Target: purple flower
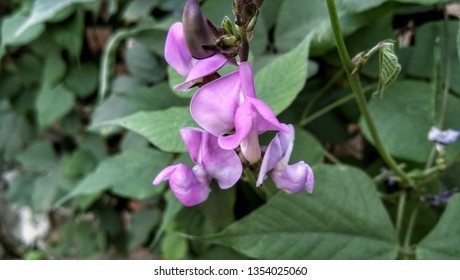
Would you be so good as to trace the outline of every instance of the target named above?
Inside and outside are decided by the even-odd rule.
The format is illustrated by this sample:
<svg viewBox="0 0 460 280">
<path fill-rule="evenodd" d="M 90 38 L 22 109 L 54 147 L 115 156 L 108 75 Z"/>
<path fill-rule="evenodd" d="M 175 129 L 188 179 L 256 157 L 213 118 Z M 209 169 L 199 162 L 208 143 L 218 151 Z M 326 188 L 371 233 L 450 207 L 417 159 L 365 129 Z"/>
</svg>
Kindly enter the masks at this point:
<svg viewBox="0 0 460 280">
<path fill-rule="evenodd" d="M 312 170 L 309 165 L 302 161 L 288 166 L 288 163 L 293 147 L 295 135 L 294 127 L 288 124 L 289 132 L 279 132 L 270 143 L 265 151 L 256 185 L 261 186 L 266 177 L 266 173 L 270 173 L 271 177 L 277 186 L 279 188 L 291 193 L 297 193 L 305 189 L 310 193 L 313 191 L 314 177 Z"/>
<path fill-rule="evenodd" d="M 194 128 L 183 128 L 180 132 L 183 140 L 195 165 L 193 168 L 180 164 L 169 166 L 162 170 L 153 181 L 153 185 L 158 185 L 163 181 L 168 180 L 172 191 L 179 200 L 186 206 L 192 206 L 200 203 L 206 200 L 211 190 L 209 185 L 212 178 L 216 179 L 218 184 L 221 189 L 226 189 L 231 187 L 240 179 L 242 172 L 242 165 L 238 156 L 233 150 L 225 150 L 219 147 L 216 137 L 200 129 Z"/>
<path fill-rule="evenodd" d="M 187 47 L 184 36 L 183 23 L 177 22 L 171 26 L 167 35 L 165 47 L 165 58 L 168 64 L 178 72 L 178 73 L 187 78 L 184 82 L 175 86 L 174 89 L 178 91 L 187 91 L 195 85 L 203 83 L 205 78 L 215 73 L 226 64 L 228 60 L 223 54 L 216 54 L 207 58 L 198 60 L 193 58 Z"/>
<path fill-rule="evenodd" d="M 257 162 L 261 156 L 261 152 L 258 139 L 259 135 L 269 130 L 282 131 L 288 131 L 287 126 L 279 122 L 274 114 L 268 106 L 256 97 L 253 76 L 250 64 L 247 62 L 241 62 L 239 70 L 211 82 L 198 90 L 192 99 L 190 108 L 192 116 L 197 123 L 207 131 L 218 137 L 218 143 L 223 149 L 232 150 L 240 146 L 243 156 L 251 163 Z M 234 129 L 234 134 L 228 134 L 233 131 Z"/>
<path fill-rule="evenodd" d="M 446 145 L 456 142 L 460 135 L 460 131 L 450 129 L 443 131 L 433 126 L 430 130 L 428 134 L 428 139 L 431 141 L 437 142 Z"/>
</svg>

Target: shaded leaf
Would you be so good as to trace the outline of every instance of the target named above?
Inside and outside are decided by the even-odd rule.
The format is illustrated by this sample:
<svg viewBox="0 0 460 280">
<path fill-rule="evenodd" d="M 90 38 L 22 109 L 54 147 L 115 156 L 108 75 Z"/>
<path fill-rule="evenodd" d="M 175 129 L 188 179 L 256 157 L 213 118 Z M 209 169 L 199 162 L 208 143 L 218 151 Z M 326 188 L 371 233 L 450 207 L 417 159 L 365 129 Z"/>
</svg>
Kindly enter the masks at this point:
<svg viewBox="0 0 460 280">
<path fill-rule="evenodd" d="M 37 38 L 45 29 L 43 24 L 39 24 L 22 33 L 20 36 L 15 36 L 15 34 L 18 29 L 26 19 L 26 17 L 18 13 L 9 16 L 5 16 L 2 22 L 1 35 L 1 42 L 0 47 L 9 46 L 17 46 L 21 45 L 26 44 Z"/>
<path fill-rule="evenodd" d="M 38 140 L 40 141 L 35 142 L 28 147 L 25 151 L 17 156 L 17 160 L 21 163 L 24 168 L 29 170 L 36 171 L 46 171 L 57 163 L 57 157 L 55 152 L 50 142 L 46 141 Z"/>
<path fill-rule="evenodd" d="M 141 210 L 134 213 L 132 217 L 130 222 L 129 235 L 129 243 L 128 248 L 131 250 L 143 244 L 147 239 L 154 226 L 158 223 L 160 218 L 161 214 L 158 209 L 149 209 L 145 210 Z"/>
<path fill-rule="evenodd" d="M 94 64 L 90 63 L 84 63 L 74 68 L 70 69 L 69 73 L 65 80 L 65 83 L 68 88 L 74 92 L 77 96 L 82 97 L 86 97 L 94 93 L 97 88 L 98 78 L 98 69 Z"/>
<path fill-rule="evenodd" d="M 58 1 L 52 0 L 36 0 L 33 5 L 31 13 L 28 17 L 15 32 L 15 37 L 21 36 L 24 32 L 33 26 L 44 22 L 52 19 L 62 11 L 72 5 L 78 3 L 87 3 L 95 1 L 93 0 L 62 0 Z"/>
<path fill-rule="evenodd" d="M 132 39 L 128 45 L 129 45 L 126 56 L 126 60 L 127 66 L 129 70 L 133 77 L 139 80 L 147 83 L 151 83 L 156 82 L 164 78 L 166 74 L 164 67 L 162 67 L 158 59 L 153 55 L 150 52 L 144 45 L 136 40 Z"/>
<path fill-rule="evenodd" d="M 438 223 L 435 227 L 418 245 L 416 251 L 416 255 L 417 259 L 433 260 L 436 259 L 440 260 L 453 259 L 457 260 L 460 259 L 460 225 L 459 221 L 460 215 L 460 194 L 456 194 L 450 198 L 446 209 Z"/>
<path fill-rule="evenodd" d="M 255 76 L 255 84 L 257 92 L 257 96 L 267 104 L 272 109 L 275 114 L 279 114 L 291 104 L 305 84 L 307 77 L 307 67 L 310 42 L 312 38 L 312 34 L 308 34 L 303 40 L 295 49 L 277 58 L 267 66 L 260 70 Z"/>
<path fill-rule="evenodd" d="M 30 125 L 23 116 L 13 113 L 9 113 L 4 115 L 0 115 L 0 152 L 2 156 L 5 161 L 12 161 L 17 154 L 23 149 L 30 140 L 31 136 L 33 135 L 33 131 Z"/>
<path fill-rule="evenodd" d="M 74 104 L 75 99 L 72 93 L 66 87 L 60 84 L 52 89 L 42 89 L 40 92 L 36 102 L 36 107 L 38 116 L 38 120 L 40 127 L 44 128 L 49 126 L 69 112 L 72 108 Z"/>
<path fill-rule="evenodd" d="M 106 122 L 103 124 L 119 125 L 135 132 L 147 138 L 151 143 L 155 145 L 160 149 L 167 152 L 183 152 L 187 151 L 180 136 L 180 129 L 186 127 L 198 127 L 191 117 L 188 107 L 174 107 L 169 109 L 161 111 L 145 112 L 140 112 L 121 119 Z"/>
<path fill-rule="evenodd" d="M 393 227 L 387 213 L 378 196 L 372 179 L 358 169 L 341 166 L 321 166 L 314 168 L 315 176 L 315 189 L 312 196 L 305 193 L 294 195 L 281 192 L 249 215 L 233 224 L 221 233 L 203 238 L 205 239 L 227 245 L 251 257 L 263 259 L 394 259 L 398 251 L 398 241 Z"/>
</svg>

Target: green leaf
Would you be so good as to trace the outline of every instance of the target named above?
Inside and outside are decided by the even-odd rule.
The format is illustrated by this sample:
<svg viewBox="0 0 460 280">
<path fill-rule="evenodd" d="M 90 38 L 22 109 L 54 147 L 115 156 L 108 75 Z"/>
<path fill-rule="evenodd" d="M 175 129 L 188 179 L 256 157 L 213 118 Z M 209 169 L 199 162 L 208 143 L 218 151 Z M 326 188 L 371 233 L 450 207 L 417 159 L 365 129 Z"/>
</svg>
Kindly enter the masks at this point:
<svg viewBox="0 0 460 280">
<path fill-rule="evenodd" d="M 311 0 L 307 1 L 284 1 L 278 16 L 278 23 L 275 29 L 275 41 L 278 51 L 285 52 L 293 48 L 300 43 L 305 35 L 314 32 L 315 36 L 312 42 L 312 54 L 316 55 L 324 53 L 333 47 L 335 43 L 333 38 L 326 4 L 324 0 Z M 356 0 L 343 0 L 336 1 L 342 27 L 342 32 L 346 35 L 350 34 L 365 25 L 374 20 L 378 20 L 386 11 L 385 9 L 381 10 L 380 9 L 372 10 L 385 2 L 385 0 L 370 0 L 366 1 Z M 367 10 L 371 10 L 366 13 L 358 14 Z"/>
<path fill-rule="evenodd" d="M 304 161 L 308 164 L 312 166 L 323 162 L 324 158 L 323 148 L 320 142 L 316 139 L 308 132 L 296 126 L 295 131 L 295 138 L 293 151 L 290 159 L 290 163 L 295 163 L 299 161 Z"/>
<path fill-rule="evenodd" d="M 160 63 L 158 59 L 141 43 L 136 40 L 131 39 L 128 44 L 128 49 L 126 55 L 126 61 L 129 72 L 133 75 L 133 77 L 143 82 L 149 83 L 153 83 L 161 80 L 165 77 L 166 73 L 165 69 Z"/>
<path fill-rule="evenodd" d="M 148 239 L 149 235 L 153 228 L 159 221 L 161 215 L 158 209 L 148 209 L 146 210 L 141 210 L 134 213 L 132 217 L 130 222 L 129 235 L 129 249 L 131 250 L 141 245 Z"/>
<path fill-rule="evenodd" d="M 65 83 L 68 88 L 74 92 L 77 96 L 82 97 L 86 97 L 94 93 L 97 88 L 98 78 L 98 70 L 94 63 L 86 63 L 79 65 L 75 68 L 70 69 L 69 73 L 65 80 Z"/>
<path fill-rule="evenodd" d="M 55 152 L 50 142 L 48 141 L 39 140 L 31 145 L 22 153 L 17 156 L 17 160 L 21 163 L 24 168 L 29 170 L 36 171 L 40 172 L 45 171 L 57 164 L 57 157 Z"/>
<path fill-rule="evenodd" d="M 146 111 L 163 110 L 175 106 L 185 106 L 189 105 L 189 101 L 182 98 L 177 97 L 170 89 L 168 84 L 164 82 L 153 87 L 136 89 L 125 93 L 122 97 L 130 102 L 137 111 Z"/>
<path fill-rule="evenodd" d="M 249 215 L 233 224 L 221 233 L 209 236 L 203 239 L 227 245 L 251 257 L 262 259 L 394 259 L 398 251 L 398 242 L 396 233 L 386 211 L 381 202 L 372 179 L 358 169 L 342 166 L 321 166 L 314 168 L 315 178 L 315 189 L 312 196 L 305 193 L 294 195 L 281 192 Z"/>
<path fill-rule="evenodd" d="M 66 70 L 66 64 L 61 55 L 60 50 L 56 50 L 50 53 L 46 59 L 44 67 L 44 72 L 42 82 L 42 87 L 47 89 L 52 88 L 59 82 L 64 75 Z"/>
<path fill-rule="evenodd" d="M 258 97 L 262 100 L 272 109 L 275 114 L 279 114 L 288 107 L 294 100 L 300 91 L 305 85 L 307 77 L 308 62 L 307 58 L 309 53 L 309 48 L 312 37 L 312 34 L 308 34 L 304 39 L 295 49 L 279 57 L 261 70 L 255 75 L 255 84 Z"/>
<path fill-rule="evenodd" d="M 1 35 L 1 42 L 0 46 L 4 47 L 5 46 L 18 46 L 26 44 L 32 41 L 38 37 L 45 29 L 43 24 L 39 24 L 31 28 L 19 36 L 14 35 L 17 30 L 27 18 L 18 13 L 8 16 L 4 17 L 2 22 Z"/>
<path fill-rule="evenodd" d="M 47 21 L 52 19 L 56 16 L 62 11 L 66 8 L 74 4 L 81 3 L 87 3 L 95 1 L 93 0 L 62 0 L 58 1 L 52 0 L 35 0 L 31 13 L 28 17 L 15 32 L 15 37 L 19 37 L 25 32 L 33 26 Z"/>
<path fill-rule="evenodd" d="M 192 120 L 188 107 L 173 107 L 163 111 L 145 112 L 140 112 L 121 119 L 106 122 L 105 124 L 119 125 L 135 132 L 147 138 L 151 143 L 155 145 L 160 149 L 167 152 L 183 152 L 187 151 L 180 136 L 180 129 L 186 127 L 197 127 L 196 123 Z"/>
<path fill-rule="evenodd" d="M 416 29 L 415 38 L 415 45 L 409 49 L 410 59 L 407 66 L 407 71 L 410 75 L 422 78 L 430 79 L 432 78 L 435 65 L 434 56 L 434 51 L 437 39 L 440 39 L 439 44 L 441 51 L 442 71 L 441 75 L 445 75 L 445 61 L 450 59 L 450 73 L 451 77 L 450 88 L 458 94 L 460 94 L 460 66 L 457 48 L 457 44 L 453 38 L 457 37 L 458 27 L 459 29 L 458 22 L 454 21 L 449 21 L 446 23 L 449 46 L 449 54 L 445 50 L 446 40 L 443 21 L 438 21 L 436 22 L 430 22 L 423 25 Z"/>
<path fill-rule="evenodd" d="M 456 194 L 450 198 L 446 209 L 438 223 L 435 227 L 418 245 L 416 251 L 416 255 L 417 259 L 434 260 L 444 260 L 449 259 L 456 260 L 460 259 L 460 225 L 459 221 L 460 213 L 460 194 Z"/>
<path fill-rule="evenodd" d="M 127 21 L 136 21 L 142 18 L 149 16 L 150 13 L 153 8 L 158 4 L 158 0 L 152 0 L 148 1 L 142 0 L 133 0 L 133 1 L 129 3 L 123 13 L 123 19 Z"/>
<path fill-rule="evenodd" d="M 176 198 L 172 192 L 173 191 L 168 191 L 165 195 L 166 204 L 166 208 L 162 216 L 162 218 L 160 226 L 158 230 L 156 231 L 154 240 L 153 241 L 151 247 L 154 247 L 156 244 L 160 239 L 166 229 L 176 217 L 181 210 L 185 208 L 185 206 Z"/>
<path fill-rule="evenodd" d="M 85 175 L 92 171 L 97 165 L 97 160 L 92 154 L 92 153 L 83 149 L 79 149 L 73 153 L 67 162 L 65 169 L 65 175 L 71 177 L 77 177 Z"/>
<path fill-rule="evenodd" d="M 36 102 L 36 106 L 38 117 L 38 121 L 42 129 L 49 126 L 69 112 L 72 108 L 75 101 L 72 91 L 71 93 L 66 87 L 60 84 L 52 89 L 48 89 L 46 88 L 41 90 L 38 97 Z"/>
<path fill-rule="evenodd" d="M 116 156 L 108 158 L 102 161 L 96 170 L 83 179 L 70 194 L 60 200 L 57 204 L 59 205 L 76 196 L 96 194 L 109 189 L 121 196 L 138 199 L 144 199 L 153 195 L 159 192 L 162 188 L 152 186 L 153 177 L 169 164 L 172 159 L 172 155 L 146 148 L 142 148 L 137 150 L 128 150 Z"/>
<path fill-rule="evenodd" d="M 177 260 L 184 259 L 186 256 L 188 249 L 188 244 L 186 239 L 177 233 L 175 232 L 171 232 L 167 234 L 163 240 L 161 248 L 163 254 L 161 255 L 167 260 Z"/>
<path fill-rule="evenodd" d="M 23 149 L 30 140 L 31 136 L 33 135 L 33 131 L 31 126 L 23 116 L 13 113 L 9 113 L 4 115 L 2 113 L 0 116 L 0 153 L 5 161 L 9 162 L 13 160 L 16 155 Z"/>
<path fill-rule="evenodd" d="M 419 162 L 425 162 L 428 158 L 433 144 L 427 138 L 428 132 L 432 124 L 430 100 L 432 93 L 430 84 L 424 82 L 406 81 L 398 81 L 391 87 L 386 90 L 385 98 L 381 99 L 372 99 L 369 104 L 369 108 L 377 129 L 386 148 L 393 156 L 412 161 Z M 450 95 L 448 101 L 448 107 L 446 117 L 446 127 L 454 129 L 460 129 L 458 110 L 460 104 L 460 100 Z M 447 150 L 447 157 L 452 157 L 456 150 L 460 147 L 460 143 L 455 143 L 454 145 L 450 145 Z M 363 130 L 364 136 L 372 143 L 374 143 L 362 118 L 360 124 Z"/>
<path fill-rule="evenodd" d="M 74 16 L 68 21 L 62 22 L 58 25 L 52 25 L 48 30 L 52 35 L 55 41 L 62 47 L 68 51 L 71 56 L 75 61 L 79 60 L 80 55 L 83 43 L 84 33 L 83 35 L 84 27 L 84 14 L 83 10 L 77 10 Z"/>
<path fill-rule="evenodd" d="M 379 80 L 377 89 L 377 93 L 381 98 L 384 90 L 395 81 L 399 74 L 401 70 L 401 66 L 398 61 L 398 58 L 395 53 L 393 44 L 386 46 L 381 49 L 379 53 Z"/>
</svg>

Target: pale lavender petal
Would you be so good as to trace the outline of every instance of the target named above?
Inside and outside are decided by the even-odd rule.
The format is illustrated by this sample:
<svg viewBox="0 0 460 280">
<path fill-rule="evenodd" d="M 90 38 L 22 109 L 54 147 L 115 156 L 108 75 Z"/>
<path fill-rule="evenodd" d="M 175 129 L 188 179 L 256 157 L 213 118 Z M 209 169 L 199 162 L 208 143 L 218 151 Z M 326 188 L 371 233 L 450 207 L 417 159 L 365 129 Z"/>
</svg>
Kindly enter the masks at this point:
<svg viewBox="0 0 460 280">
<path fill-rule="evenodd" d="M 287 125 L 288 132 L 280 132 L 276 135 L 279 139 L 282 149 L 283 153 L 283 157 L 282 162 L 286 164 L 288 163 L 293 149 L 295 137 L 295 130 L 293 126 L 294 125 L 288 124 L 290 125 Z"/>
<path fill-rule="evenodd" d="M 169 181 L 170 187 L 175 196 L 186 206 L 193 206 L 205 201 L 208 197 L 211 190 L 209 186 L 209 180 L 206 176 L 201 167 L 197 165 L 192 169 L 183 164 L 178 164 L 175 170 L 170 174 Z"/>
<path fill-rule="evenodd" d="M 246 99 L 252 104 L 254 109 L 257 113 L 258 119 L 258 133 L 261 134 L 265 132 L 271 130 L 288 132 L 289 131 L 286 125 L 279 122 L 272 110 L 262 101 L 256 98 L 247 97 Z"/>
<path fill-rule="evenodd" d="M 284 146 L 279 137 L 280 133 L 277 134 L 269 144 L 266 150 L 261 164 L 256 186 L 260 186 L 266 178 L 268 173 L 275 168 L 276 165 L 284 158 L 285 154 L 285 144 Z"/>
<path fill-rule="evenodd" d="M 240 160 L 235 151 L 222 149 L 218 144 L 216 137 L 208 133 L 203 133 L 203 142 L 201 153 L 201 162 L 206 173 L 210 176 L 216 179 L 221 189 L 226 189 L 232 187 L 238 181 L 242 174 L 242 165 Z"/>
<path fill-rule="evenodd" d="M 175 171 L 178 166 L 179 165 L 173 165 L 165 168 L 157 175 L 153 182 L 153 185 L 158 185 L 163 181 L 168 180 L 171 174 Z"/>
<path fill-rule="evenodd" d="M 196 128 L 181 128 L 180 132 L 182 139 L 188 150 L 192 160 L 195 164 L 199 162 L 199 157 L 202 139 L 203 130 Z"/>
<path fill-rule="evenodd" d="M 271 172 L 271 176 L 277 187 L 291 193 L 297 193 L 305 189 L 311 193 L 313 190 L 313 181 L 314 183 L 313 174 L 311 169 L 306 163 L 302 161 L 295 164 L 287 166 L 283 165 L 280 169 L 278 166 Z"/>
<path fill-rule="evenodd" d="M 165 46 L 165 59 L 169 65 L 173 68 L 180 74 L 186 78 L 189 74 L 192 67 L 192 56 L 188 50 L 185 42 L 182 23 L 178 22 L 172 25 L 169 30 L 167 36 Z"/>
<path fill-rule="evenodd" d="M 254 84 L 254 80 L 252 70 L 249 62 L 244 62 L 240 63 L 240 76 L 242 83 L 242 92 L 244 96 L 256 98 L 256 93 Z"/>
<path fill-rule="evenodd" d="M 252 127 L 253 112 L 251 104 L 248 102 L 243 102 L 243 105 L 239 106 L 235 113 L 234 118 L 235 133 L 230 135 L 225 136 L 221 136 L 217 139 L 219 144 L 223 149 L 232 150 L 236 148 L 240 145 L 244 138 L 246 138 L 252 129 L 256 129 Z"/>
<path fill-rule="evenodd" d="M 446 145 L 451 144 L 457 141 L 457 140 L 460 136 L 460 131 L 458 131 L 450 129 L 443 131 L 433 126 L 430 130 L 428 134 L 428 139 L 431 141 L 437 142 Z"/>
<path fill-rule="evenodd" d="M 203 82 L 204 77 L 205 77 L 216 72 L 226 64 L 227 60 L 223 55 L 219 54 L 197 61 L 191 70 L 186 79 L 183 83 L 177 85 L 173 88 L 177 91 L 187 91 L 191 89 L 195 85 Z"/>
<path fill-rule="evenodd" d="M 252 127 L 249 133 L 243 140 L 240 145 L 241 151 L 242 154 L 247 161 L 251 164 L 253 164 L 259 161 L 261 157 L 261 150 L 259 142 L 259 136 L 256 128 L 257 126 L 257 117 L 253 113 L 252 120 Z"/>
<path fill-rule="evenodd" d="M 205 85 L 196 92 L 191 101 L 190 109 L 193 119 L 203 128 L 207 131 L 216 136 L 219 136 L 233 129 L 234 125 L 234 118 L 238 105 L 241 84 L 238 71 L 236 71 L 225 76 L 215 80 Z"/>
</svg>

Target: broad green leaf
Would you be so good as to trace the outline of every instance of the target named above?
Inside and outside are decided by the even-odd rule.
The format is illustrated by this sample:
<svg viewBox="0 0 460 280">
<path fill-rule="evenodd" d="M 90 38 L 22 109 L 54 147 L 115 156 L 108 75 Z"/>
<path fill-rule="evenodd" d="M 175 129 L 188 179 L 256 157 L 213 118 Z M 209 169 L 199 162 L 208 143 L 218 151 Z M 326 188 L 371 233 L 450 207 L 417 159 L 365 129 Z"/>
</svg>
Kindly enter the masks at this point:
<svg viewBox="0 0 460 280">
<path fill-rule="evenodd" d="M 324 159 L 324 155 L 322 146 L 320 142 L 316 139 L 309 133 L 302 129 L 296 126 L 295 131 L 295 138 L 293 151 L 290 159 L 290 163 L 295 163 L 299 161 L 304 161 L 308 164 L 312 166 L 316 164 L 322 163 Z"/>
<path fill-rule="evenodd" d="M 412 161 L 419 162 L 425 162 L 428 158 L 433 144 L 427 138 L 428 132 L 432 124 L 430 100 L 432 93 L 431 85 L 425 82 L 407 81 L 394 82 L 391 87 L 387 89 L 384 99 L 377 98 L 370 101 L 369 106 L 370 111 L 382 140 L 386 148 L 393 156 Z M 460 105 L 459 99 L 449 95 L 448 107 L 446 118 L 446 127 L 454 129 L 460 129 L 458 121 L 459 117 L 457 112 Z M 369 141 L 373 141 L 362 118 L 360 122 L 364 135 Z M 460 148 L 460 142 L 448 147 L 447 153 L 449 158 L 453 155 L 454 151 Z"/>
<path fill-rule="evenodd" d="M 67 162 L 65 168 L 65 175 L 71 177 L 77 177 L 82 176 L 87 174 L 94 169 L 97 165 L 97 159 L 93 156 L 91 152 L 83 149 L 79 149 L 73 153 Z"/>
<path fill-rule="evenodd" d="M 460 60 L 460 24 L 459 26 L 457 38 L 457 48 L 459 60 Z"/>
<path fill-rule="evenodd" d="M 307 77 L 307 66 L 310 43 L 313 34 L 309 34 L 304 39 L 295 49 L 279 57 L 267 66 L 260 70 L 255 76 L 255 85 L 258 97 L 262 100 L 272 109 L 275 114 L 279 114 L 289 106 L 294 100 L 300 91 L 305 85 Z"/>
<path fill-rule="evenodd" d="M 151 247 L 154 247 L 156 244 L 160 239 L 166 229 L 176 217 L 181 210 L 185 208 L 185 206 L 176 198 L 172 192 L 173 191 L 168 191 L 165 195 L 166 204 L 166 208 L 162 216 L 162 218 L 160 226 L 158 230 L 156 231 L 154 240 L 153 241 Z"/>
<path fill-rule="evenodd" d="M 397 2 L 406 3 L 417 4 L 426 5 L 430 5 L 443 3 L 448 2 L 453 2 L 450 0 L 396 0 Z"/>
<path fill-rule="evenodd" d="M 8 16 L 4 17 L 2 22 L 1 35 L 1 46 L 17 46 L 29 43 L 38 37 L 45 29 L 43 24 L 39 24 L 31 28 L 19 36 L 14 35 L 17 30 L 22 23 L 26 20 L 26 17 L 18 13 L 19 14 L 15 14 Z"/>
<path fill-rule="evenodd" d="M 116 156 L 105 159 L 99 165 L 96 170 L 83 179 L 70 194 L 60 200 L 57 204 L 59 205 L 76 196 L 96 194 L 109 189 L 121 196 L 138 199 L 144 199 L 157 193 L 162 188 L 152 186 L 153 178 L 165 167 L 169 164 L 172 159 L 172 155 L 146 148 L 142 148 L 137 150 L 128 150 Z"/>
<path fill-rule="evenodd" d="M 167 152 L 183 152 L 187 151 L 180 136 L 180 129 L 186 127 L 197 127 L 196 123 L 192 120 L 188 107 L 173 107 L 166 110 L 149 112 L 140 112 L 121 119 L 106 122 L 103 124 L 115 125 L 119 125 L 135 132 L 147 138 L 149 141 L 160 149 Z"/>
<path fill-rule="evenodd" d="M 157 85 L 153 87 L 136 89 L 125 93 L 122 97 L 130 102 L 136 110 L 141 111 L 146 111 L 163 110 L 175 106 L 185 106 L 189 105 L 189 101 L 182 98 L 177 97 L 170 89 L 169 85 L 165 82 Z"/>
<path fill-rule="evenodd" d="M 125 117 L 131 115 L 134 111 L 133 106 L 126 100 L 121 96 L 117 94 L 113 94 L 109 97 L 98 106 L 96 108 L 93 113 L 91 123 L 90 129 L 99 131 L 102 135 L 109 135 L 114 133 L 118 131 L 117 128 L 112 125 L 105 125 L 105 123 L 117 119 Z"/>
<path fill-rule="evenodd" d="M 72 108 L 74 104 L 75 100 L 73 93 L 69 91 L 66 87 L 60 84 L 52 89 L 48 89 L 46 88 L 41 90 L 37 99 L 36 103 L 36 107 L 38 116 L 38 120 L 40 127 L 44 128 L 49 126 L 69 112 Z"/>
<path fill-rule="evenodd" d="M 123 19 L 129 22 L 130 21 L 136 21 L 142 18 L 149 16 L 150 13 L 153 8 L 158 4 L 158 0 L 151 0 L 147 1 L 143 0 L 133 0 L 133 1 L 129 3 L 123 13 Z"/>
<path fill-rule="evenodd" d="M 51 52 L 46 59 L 43 71 L 44 71 L 42 82 L 42 87 L 47 89 L 52 88 L 57 85 L 57 83 L 61 80 L 65 73 L 66 68 L 66 64 L 62 57 L 59 48 L 57 51 Z"/>
<path fill-rule="evenodd" d="M 167 260 L 179 260 L 185 258 L 188 250 L 188 243 L 186 239 L 178 233 L 174 232 L 170 232 L 166 234 L 166 235 L 161 244 L 162 256 Z"/>
<path fill-rule="evenodd" d="M 30 140 L 31 136 L 33 135 L 33 131 L 31 126 L 23 116 L 13 113 L 9 113 L 4 115 L 0 113 L 0 153 L 2 156 L 3 160 L 8 162 L 13 160 L 16 155 L 23 149 Z"/>
<path fill-rule="evenodd" d="M 83 43 L 84 33 L 83 35 L 84 27 L 84 14 L 83 10 L 78 10 L 75 14 L 70 20 L 63 22 L 58 25 L 52 25 L 48 30 L 52 35 L 55 41 L 62 47 L 69 52 L 69 53 L 74 60 L 78 60 L 80 55 Z"/>
<path fill-rule="evenodd" d="M 312 42 L 312 55 L 322 54 L 333 47 L 335 43 L 331 31 L 326 2 L 322 0 L 310 0 L 308 1 L 284 1 L 278 16 L 278 22 L 275 29 L 275 42 L 277 47 L 281 52 L 285 52 L 293 48 L 300 43 L 305 35 L 314 32 L 315 36 Z M 382 10 L 377 9 L 369 10 L 377 7 L 385 2 L 385 0 L 371 0 L 367 1 L 355 0 L 351 1 L 347 0 L 336 1 L 342 26 L 342 32 L 346 35 L 350 34 L 359 28 L 369 23 L 382 17 L 386 12 L 386 7 Z M 358 14 L 368 10 L 369 12 Z"/>
<path fill-rule="evenodd" d="M 79 65 L 74 68 L 70 69 L 69 73 L 65 80 L 65 83 L 68 88 L 74 92 L 77 96 L 82 97 L 86 97 L 94 93 L 97 88 L 98 78 L 98 70 L 96 66 L 92 63 L 86 63 Z"/>
<path fill-rule="evenodd" d="M 423 25 L 416 29 L 415 38 L 415 45 L 410 48 L 410 60 L 407 66 L 407 71 L 410 75 L 422 78 L 431 79 L 433 75 L 435 65 L 434 58 L 434 52 L 436 41 L 439 37 L 439 43 L 442 65 L 442 71 L 441 76 L 445 76 L 445 63 L 446 59 L 450 60 L 450 73 L 451 77 L 450 86 L 457 94 L 460 94 L 460 66 L 457 48 L 457 44 L 454 39 L 457 35 L 459 26 L 457 21 L 447 21 L 447 35 L 449 38 L 449 53 L 446 53 L 445 46 L 444 24 L 442 20 L 435 22 L 430 22 Z"/>
<path fill-rule="evenodd" d="M 377 91 L 378 95 L 382 98 L 383 91 L 396 80 L 401 70 L 401 66 L 398 61 L 398 58 L 395 53 L 393 45 L 387 46 L 382 48 L 379 52 L 379 79 Z"/>
<path fill-rule="evenodd" d="M 93 0 L 62 0 L 58 1 L 52 0 L 35 0 L 33 6 L 31 13 L 28 17 L 15 32 L 15 37 L 19 37 L 31 27 L 44 22 L 52 19 L 62 11 L 66 8 L 74 4 L 81 3 L 87 3 L 95 1 Z"/>
<path fill-rule="evenodd" d="M 22 167 L 28 170 L 35 171 L 45 171 L 54 166 L 57 162 L 57 157 L 55 152 L 50 142 L 48 141 L 39 140 L 30 145 L 25 151 L 18 155 L 16 159 L 21 163 Z"/>
<path fill-rule="evenodd" d="M 143 244 L 148 238 L 150 233 L 155 225 L 159 222 L 161 215 L 160 211 L 157 209 L 148 209 L 146 210 L 141 210 L 134 213 L 131 218 L 129 232 L 129 249 L 131 250 Z"/>
<path fill-rule="evenodd" d="M 460 225 L 459 221 L 460 217 L 460 194 L 456 194 L 450 198 L 446 209 L 438 223 L 435 227 L 418 245 L 416 251 L 416 255 L 417 259 L 433 260 L 437 259 L 442 260 L 451 259 L 460 260 Z"/>
<path fill-rule="evenodd" d="M 227 245 L 248 256 L 261 259 L 394 259 L 398 251 L 398 242 L 396 233 L 385 209 L 377 193 L 375 184 L 368 176 L 358 169 L 342 166 L 324 166 L 314 167 L 315 179 L 315 190 L 311 196 L 305 193 L 297 194 L 289 194 L 281 192 L 249 215 L 233 224 L 219 234 L 203 237 L 207 240 Z"/>
<path fill-rule="evenodd" d="M 158 59 L 141 43 L 134 39 L 131 39 L 128 44 L 128 49 L 126 55 L 126 61 L 128 69 L 134 78 L 147 83 L 151 83 L 156 82 L 161 80 L 165 77 L 166 73 L 165 69 L 160 63 Z"/>
</svg>

